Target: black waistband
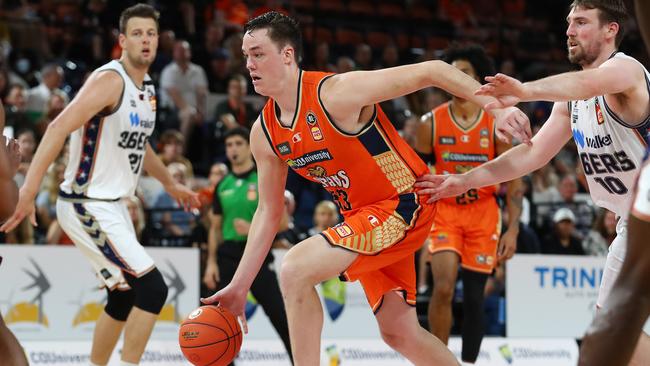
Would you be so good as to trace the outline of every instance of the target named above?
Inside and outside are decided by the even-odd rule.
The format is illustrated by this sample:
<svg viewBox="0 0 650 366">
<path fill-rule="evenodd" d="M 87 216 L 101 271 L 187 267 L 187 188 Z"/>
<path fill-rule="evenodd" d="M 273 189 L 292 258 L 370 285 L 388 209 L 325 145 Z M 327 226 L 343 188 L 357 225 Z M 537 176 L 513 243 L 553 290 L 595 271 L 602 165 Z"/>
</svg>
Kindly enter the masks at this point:
<svg viewBox="0 0 650 366">
<path fill-rule="evenodd" d="M 59 198 L 60 198 L 67 201 L 76 201 L 80 202 L 91 201 L 114 202 L 116 202 L 120 200 L 120 198 L 110 199 L 102 199 L 87 197 L 86 195 L 74 193 L 69 193 L 62 191 L 64 190 L 59 190 Z"/>
</svg>

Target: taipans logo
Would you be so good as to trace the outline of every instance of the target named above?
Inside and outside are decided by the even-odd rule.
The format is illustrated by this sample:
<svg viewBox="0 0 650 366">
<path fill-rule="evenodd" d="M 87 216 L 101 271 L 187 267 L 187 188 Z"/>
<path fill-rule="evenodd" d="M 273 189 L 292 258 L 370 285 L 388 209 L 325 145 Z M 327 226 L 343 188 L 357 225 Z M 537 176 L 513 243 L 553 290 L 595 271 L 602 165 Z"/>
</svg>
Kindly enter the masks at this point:
<svg viewBox="0 0 650 366">
<path fill-rule="evenodd" d="M 341 359 L 338 351 L 336 347 L 336 345 L 329 345 L 331 346 L 327 346 L 325 350 L 329 360 L 328 362 L 328 366 L 340 366 L 341 364 Z"/>
<path fill-rule="evenodd" d="M 166 280 L 169 291 L 169 293 L 166 304 L 163 307 L 158 317 L 158 321 L 180 323 L 183 319 L 179 313 L 179 305 L 180 295 L 186 290 L 186 286 L 182 278 L 177 270 L 171 262 L 167 259 L 166 264 L 171 272 L 161 271 L 161 272 Z"/>
<path fill-rule="evenodd" d="M 43 296 L 51 287 L 49 280 L 45 277 L 44 272 L 30 256 L 29 260 L 33 265 L 35 272 L 31 272 L 23 267 L 23 271 L 34 281 L 32 283 L 22 288 L 22 290 L 29 290 L 33 288 L 37 289 L 36 295 L 28 302 L 20 302 L 12 305 L 6 315 L 4 319 L 7 324 L 23 322 L 40 324 L 49 328 L 49 322 L 47 317 L 43 312 L 44 305 Z"/>
<path fill-rule="evenodd" d="M 507 344 L 505 344 L 499 347 L 499 351 L 504 360 L 509 364 L 513 364 L 513 356 L 512 352 Z"/>
<path fill-rule="evenodd" d="M 328 149 L 323 149 L 311 152 L 310 152 L 294 159 L 289 159 L 285 162 L 292 168 L 295 169 L 299 169 L 312 164 L 325 161 L 332 160 L 332 156 Z"/>
<path fill-rule="evenodd" d="M 309 175 L 316 178 L 323 178 L 327 177 L 327 173 L 325 169 L 322 166 L 318 165 L 316 166 L 307 168 L 308 174 Z"/>
<path fill-rule="evenodd" d="M 581 148 L 587 147 L 595 149 L 599 149 L 611 145 L 612 143 L 611 135 L 602 136 L 600 135 L 596 135 L 592 138 L 585 136 L 583 132 L 577 129 L 573 129 L 573 136 L 575 141 L 579 144 Z"/>
</svg>

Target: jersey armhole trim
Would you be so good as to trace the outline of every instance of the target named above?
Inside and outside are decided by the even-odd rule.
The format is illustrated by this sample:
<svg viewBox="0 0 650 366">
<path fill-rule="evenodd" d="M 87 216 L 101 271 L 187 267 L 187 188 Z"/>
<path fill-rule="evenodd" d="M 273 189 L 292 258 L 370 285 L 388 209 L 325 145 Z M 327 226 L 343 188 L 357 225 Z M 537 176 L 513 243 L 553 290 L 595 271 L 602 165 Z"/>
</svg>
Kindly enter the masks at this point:
<svg viewBox="0 0 650 366">
<path fill-rule="evenodd" d="M 106 117 L 111 115 L 115 113 L 120 109 L 122 102 L 125 90 L 125 86 L 126 82 L 123 77 L 119 71 L 115 69 L 108 68 L 106 69 L 98 71 L 100 72 L 111 71 L 117 74 L 122 80 L 122 89 L 119 100 L 118 101 L 116 105 L 112 109 L 107 112 L 103 112 L 101 110 L 97 115 L 97 116 L 102 117 Z"/>
<path fill-rule="evenodd" d="M 345 136 L 350 137 L 357 137 L 361 135 L 374 123 L 377 116 L 377 104 L 373 104 L 373 113 L 368 122 L 356 133 L 349 133 L 342 130 L 337 126 L 334 120 L 329 113 L 325 107 L 321 99 L 321 88 L 325 81 L 336 74 L 332 74 L 323 78 L 319 83 L 317 89 L 317 96 L 318 102 L 326 117 L 330 125 L 338 132 Z"/>
<path fill-rule="evenodd" d="M 263 115 L 263 111 L 260 115 L 260 123 L 265 136 L 268 142 L 270 147 L 277 157 L 281 158 L 279 154 L 275 149 L 273 145 L 272 140 L 266 126 Z"/>
</svg>

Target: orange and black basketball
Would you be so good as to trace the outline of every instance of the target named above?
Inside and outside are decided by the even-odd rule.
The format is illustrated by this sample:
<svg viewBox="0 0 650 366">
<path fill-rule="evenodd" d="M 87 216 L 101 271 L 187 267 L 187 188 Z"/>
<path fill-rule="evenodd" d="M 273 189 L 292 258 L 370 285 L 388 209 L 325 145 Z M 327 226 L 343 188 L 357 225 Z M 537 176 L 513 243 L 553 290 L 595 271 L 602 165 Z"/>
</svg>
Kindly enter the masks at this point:
<svg viewBox="0 0 650 366">
<path fill-rule="evenodd" d="M 196 309 L 182 322 L 179 332 L 179 343 L 184 356 L 195 366 L 224 366 L 230 364 L 239 352 L 242 342 L 242 332 L 236 316 L 228 310 L 220 306 L 206 305 Z"/>
</svg>

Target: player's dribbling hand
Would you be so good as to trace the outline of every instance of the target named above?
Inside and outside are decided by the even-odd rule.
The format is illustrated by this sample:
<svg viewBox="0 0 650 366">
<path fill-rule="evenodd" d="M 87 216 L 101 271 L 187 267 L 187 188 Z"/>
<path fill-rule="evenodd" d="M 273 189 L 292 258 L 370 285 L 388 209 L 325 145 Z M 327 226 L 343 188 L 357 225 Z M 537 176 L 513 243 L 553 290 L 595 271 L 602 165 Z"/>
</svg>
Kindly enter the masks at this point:
<svg viewBox="0 0 650 366">
<path fill-rule="evenodd" d="M 173 185 L 165 186 L 165 189 L 178 203 L 185 211 L 189 211 L 193 208 L 197 208 L 201 205 L 198 194 L 182 184 L 178 183 L 174 183 Z"/>
<path fill-rule="evenodd" d="M 426 195 L 430 196 L 426 203 L 432 203 L 440 199 L 448 197 L 453 197 L 466 192 L 469 188 L 466 183 L 465 175 L 439 175 L 427 174 L 418 178 L 414 185 L 419 195 Z"/>
<path fill-rule="evenodd" d="M 17 226 L 28 216 L 32 225 L 37 226 L 35 214 L 34 197 L 32 194 L 28 194 L 22 188 L 19 194 L 19 198 L 17 203 L 16 208 L 13 214 L 0 228 L 0 232 L 8 232 L 12 230 Z"/>
<path fill-rule="evenodd" d="M 217 305 L 217 304 L 230 310 L 233 314 L 237 316 L 241 324 L 244 333 L 247 334 L 248 330 L 245 315 L 245 308 L 248 290 L 239 288 L 231 284 L 207 298 L 202 298 L 200 301 L 204 304 L 208 305 L 212 304 Z"/>
</svg>

